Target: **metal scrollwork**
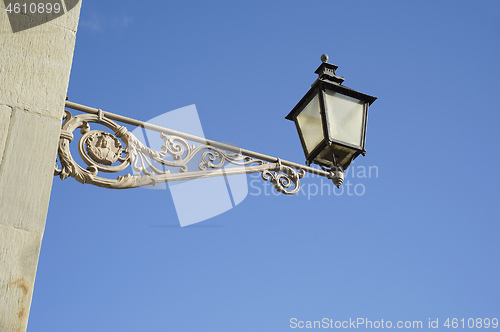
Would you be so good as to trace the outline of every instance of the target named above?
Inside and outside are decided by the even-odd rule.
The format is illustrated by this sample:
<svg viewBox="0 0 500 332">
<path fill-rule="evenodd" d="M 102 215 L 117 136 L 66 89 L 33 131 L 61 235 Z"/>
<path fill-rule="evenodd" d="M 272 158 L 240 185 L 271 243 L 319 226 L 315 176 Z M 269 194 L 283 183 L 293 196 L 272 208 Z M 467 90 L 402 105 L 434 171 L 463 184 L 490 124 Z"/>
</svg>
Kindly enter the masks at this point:
<svg viewBox="0 0 500 332">
<path fill-rule="evenodd" d="M 100 115 L 86 114 L 72 116 L 70 112 L 65 111 L 64 124 L 63 122 L 59 143 L 58 155 L 61 166 L 60 170 L 56 165 L 55 175 L 59 175 L 61 179 L 65 179 L 70 176 L 82 183 L 87 183 L 108 188 L 125 188 L 134 187 L 142 184 L 140 177 L 129 176 L 127 177 L 118 177 L 116 180 L 104 178 L 97 176 L 100 171 L 110 173 L 120 172 L 126 169 L 130 164 L 130 157 L 119 140 L 120 137 L 127 147 L 129 133 L 126 128 Z M 83 136 L 79 139 L 78 150 L 80 156 L 87 166 L 84 170 L 74 159 L 70 150 L 70 144 L 74 138 L 73 132 L 78 128 Z M 114 135 L 105 131 L 99 130 L 95 130 L 91 131 L 89 123 L 98 123 L 103 125 L 113 131 Z"/>
<path fill-rule="evenodd" d="M 145 145 L 124 127 L 107 118 L 100 112 L 96 114 L 81 114 L 74 116 L 66 110 L 60 138 L 58 154 L 61 168 L 55 168 L 55 175 L 59 175 L 62 180 L 70 176 L 80 182 L 113 189 L 123 189 L 155 184 L 161 182 L 191 179 L 209 176 L 218 176 L 226 174 L 240 174 L 261 172 L 263 179 L 272 183 L 277 191 L 289 195 L 297 193 L 300 187 L 300 180 L 305 174 L 304 170 L 297 171 L 290 167 L 281 165 L 280 161 L 273 163 L 254 158 L 206 144 L 195 145 L 188 142 L 185 138 L 173 135 L 160 134 L 163 144 L 160 151 L 155 151 Z M 74 138 L 73 132 L 79 128 L 82 135 L 78 143 L 78 152 L 86 167 L 80 166 L 74 159 L 70 150 L 70 144 Z M 122 172 L 130 166 L 136 174 L 119 175 L 116 179 L 106 178 L 99 176 L 99 172 L 110 173 Z M 198 155 L 200 159 L 197 171 L 190 171 L 187 166 Z M 110 132 L 103 130 L 90 130 L 90 123 L 100 124 L 108 128 Z M 237 166 L 223 171 L 220 169 L 229 164 Z"/>
<path fill-rule="evenodd" d="M 283 166 L 278 160 L 278 166 L 276 169 L 263 171 L 261 175 L 264 181 L 270 181 L 278 192 L 288 195 L 292 195 L 297 193 L 300 188 L 300 180 L 305 174 L 304 170 L 297 171 L 291 167 Z"/>
</svg>

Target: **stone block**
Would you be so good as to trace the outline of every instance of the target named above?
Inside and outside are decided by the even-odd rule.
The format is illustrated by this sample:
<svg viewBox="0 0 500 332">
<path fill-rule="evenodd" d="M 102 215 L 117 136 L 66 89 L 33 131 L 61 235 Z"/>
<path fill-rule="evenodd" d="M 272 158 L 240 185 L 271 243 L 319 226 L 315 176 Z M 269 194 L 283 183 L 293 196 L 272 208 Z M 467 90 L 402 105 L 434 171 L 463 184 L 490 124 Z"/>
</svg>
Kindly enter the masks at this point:
<svg viewBox="0 0 500 332">
<path fill-rule="evenodd" d="M 75 29 L 77 22 L 77 14 L 80 8 L 75 8 L 66 15 L 45 24 L 13 34 L 7 14 L 4 10 L 0 10 L 0 60 L 0 83 L 0 104 L 22 108 L 34 112 L 60 119 L 62 116 L 72 61 L 73 53 L 66 50 L 73 50 L 76 37 Z"/>
<path fill-rule="evenodd" d="M 56 160 L 57 148 L 61 124 L 59 120 L 28 112 L 14 107 L 10 125 L 9 136 L 4 151 L 3 161 L 0 170 L 0 223 L 22 229 L 35 231 L 42 234 L 44 229 L 53 177 L 53 172 Z"/>
<path fill-rule="evenodd" d="M 5 332 L 11 332 L 25 331 L 27 325 L 33 290 L 37 264 L 41 243 L 41 235 L 37 233 L 22 230 L 0 224 L 0 303 L 0 331 Z"/>
</svg>

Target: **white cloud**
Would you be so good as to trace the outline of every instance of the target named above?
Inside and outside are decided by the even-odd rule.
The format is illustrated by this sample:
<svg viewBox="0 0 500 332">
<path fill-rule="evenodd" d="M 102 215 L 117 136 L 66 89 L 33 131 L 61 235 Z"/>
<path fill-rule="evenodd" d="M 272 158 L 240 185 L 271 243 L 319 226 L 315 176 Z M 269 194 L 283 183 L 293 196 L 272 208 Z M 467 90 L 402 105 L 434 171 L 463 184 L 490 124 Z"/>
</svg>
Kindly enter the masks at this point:
<svg viewBox="0 0 500 332">
<path fill-rule="evenodd" d="M 124 12 L 118 13 L 114 15 L 106 15 L 102 13 L 98 12 L 94 12 L 90 15 L 82 16 L 80 23 L 80 27 L 88 29 L 95 32 L 99 32 L 105 29 L 114 29 L 118 28 L 122 29 L 130 26 L 134 20 L 131 16 Z"/>
</svg>

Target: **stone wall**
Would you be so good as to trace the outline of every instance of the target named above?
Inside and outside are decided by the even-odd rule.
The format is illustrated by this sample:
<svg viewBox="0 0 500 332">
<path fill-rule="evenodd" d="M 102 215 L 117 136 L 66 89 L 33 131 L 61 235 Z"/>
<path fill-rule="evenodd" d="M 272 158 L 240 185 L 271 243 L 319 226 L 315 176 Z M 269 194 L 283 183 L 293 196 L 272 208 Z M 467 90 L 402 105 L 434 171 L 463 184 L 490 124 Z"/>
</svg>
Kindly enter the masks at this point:
<svg viewBox="0 0 500 332">
<path fill-rule="evenodd" d="M 72 61 L 81 2 L 64 15 L 46 23 L 14 33 L 5 9 L 4 1 L 0 1 L 0 332 L 26 331 L 40 248 L 47 213 L 61 123 Z M 25 17 L 16 25 L 31 24 L 37 20 L 37 16 Z"/>
</svg>

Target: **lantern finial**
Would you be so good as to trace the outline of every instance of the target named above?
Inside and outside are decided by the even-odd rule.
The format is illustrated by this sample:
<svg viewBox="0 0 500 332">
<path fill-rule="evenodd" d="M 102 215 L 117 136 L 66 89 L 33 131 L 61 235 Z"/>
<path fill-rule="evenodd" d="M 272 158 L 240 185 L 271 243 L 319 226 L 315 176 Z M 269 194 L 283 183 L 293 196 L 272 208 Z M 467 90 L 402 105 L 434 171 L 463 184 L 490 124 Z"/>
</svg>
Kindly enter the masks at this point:
<svg viewBox="0 0 500 332">
<path fill-rule="evenodd" d="M 329 58 L 327 54 L 322 54 L 321 59 L 322 63 L 314 73 L 318 74 L 320 80 L 325 80 L 331 82 L 331 83 L 341 85 L 344 80 L 344 78 L 337 75 L 336 75 L 335 71 L 339 67 L 333 64 L 329 63 L 328 62 Z"/>
</svg>

